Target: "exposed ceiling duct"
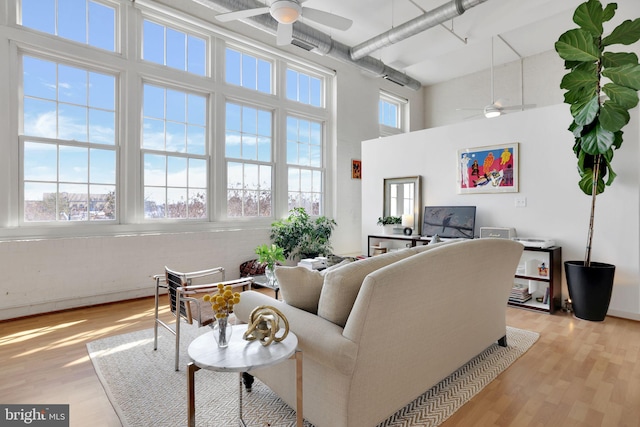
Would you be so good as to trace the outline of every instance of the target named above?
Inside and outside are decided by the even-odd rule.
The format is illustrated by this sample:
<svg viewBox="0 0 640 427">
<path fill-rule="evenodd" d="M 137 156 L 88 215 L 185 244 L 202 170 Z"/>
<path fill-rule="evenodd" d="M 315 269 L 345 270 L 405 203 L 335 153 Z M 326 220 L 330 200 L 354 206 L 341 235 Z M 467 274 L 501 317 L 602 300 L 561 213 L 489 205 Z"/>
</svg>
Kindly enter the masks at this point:
<svg viewBox="0 0 640 427">
<path fill-rule="evenodd" d="M 334 40 L 327 34 L 301 22 L 294 22 L 293 27 L 293 39 L 292 44 L 304 49 L 327 56 L 358 67 L 365 71 L 416 91 L 421 88 L 421 83 L 417 80 L 408 76 L 404 73 L 388 66 L 381 61 L 369 56 L 364 56 L 356 60 L 351 57 L 350 47 Z M 220 12 L 228 12 L 256 8 L 265 5 L 254 0 L 192 0 L 197 3 Z M 276 34 L 278 22 L 268 14 L 264 14 L 245 19 L 252 22 L 255 27 Z"/>
<path fill-rule="evenodd" d="M 351 48 L 350 53 L 352 59 L 357 60 L 375 51 L 408 38 L 463 14 L 467 10 L 479 4 L 483 3 L 488 0 L 453 0 L 433 10 L 423 14 L 388 31 L 372 38 L 356 46 Z"/>
</svg>

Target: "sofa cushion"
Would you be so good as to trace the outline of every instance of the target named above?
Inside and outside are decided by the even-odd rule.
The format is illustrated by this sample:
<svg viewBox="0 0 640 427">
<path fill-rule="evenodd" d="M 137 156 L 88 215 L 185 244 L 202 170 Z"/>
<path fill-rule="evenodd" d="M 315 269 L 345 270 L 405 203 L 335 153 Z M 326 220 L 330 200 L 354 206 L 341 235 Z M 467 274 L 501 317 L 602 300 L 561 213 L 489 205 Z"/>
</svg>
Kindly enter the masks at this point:
<svg viewBox="0 0 640 427">
<path fill-rule="evenodd" d="M 340 268 L 327 272 L 325 276 L 318 304 L 317 315 L 333 323 L 344 327 L 365 277 L 370 273 L 385 266 L 408 257 L 415 254 L 415 252 L 407 249 L 403 249 L 351 263 Z"/>
<path fill-rule="evenodd" d="M 275 274 L 282 294 L 282 298 L 287 304 L 311 313 L 316 314 L 318 309 L 318 304 L 325 274 L 331 271 L 349 263 L 351 261 L 345 260 L 340 263 L 332 266 L 322 271 L 310 270 L 304 267 L 276 267 Z"/>
</svg>

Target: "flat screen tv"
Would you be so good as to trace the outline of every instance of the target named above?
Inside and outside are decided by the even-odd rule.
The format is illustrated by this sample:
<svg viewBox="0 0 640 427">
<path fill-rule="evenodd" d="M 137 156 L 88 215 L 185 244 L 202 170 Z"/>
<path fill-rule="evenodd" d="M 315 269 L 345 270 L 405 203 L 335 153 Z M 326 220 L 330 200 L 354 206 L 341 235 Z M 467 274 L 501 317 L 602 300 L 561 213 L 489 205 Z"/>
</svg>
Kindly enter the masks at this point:
<svg viewBox="0 0 640 427">
<path fill-rule="evenodd" d="M 431 237 L 437 234 L 440 238 L 474 238 L 476 206 L 425 206 L 423 220 L 422 236 Z"/>
</svg>

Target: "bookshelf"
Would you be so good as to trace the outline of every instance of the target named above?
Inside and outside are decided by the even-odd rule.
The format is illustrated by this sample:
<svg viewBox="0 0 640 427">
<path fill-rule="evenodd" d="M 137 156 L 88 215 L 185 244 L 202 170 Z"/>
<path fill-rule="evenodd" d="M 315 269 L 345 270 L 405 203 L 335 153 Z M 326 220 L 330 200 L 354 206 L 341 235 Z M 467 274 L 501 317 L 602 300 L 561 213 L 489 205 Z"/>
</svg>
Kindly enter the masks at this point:
<svg viewBox="0 0 640 427">
<path fill-rule="evenodd" d="M 525 247 L 524 251 L 517 269 L 514 280 L 514 287 L 508 303 L 511 306 L 545 312 L 552 314 L 561 307 L 562 300 L 561 293 L 561 247 L 554 246 L 549 248 L 541 248 Z"/>
</svg>

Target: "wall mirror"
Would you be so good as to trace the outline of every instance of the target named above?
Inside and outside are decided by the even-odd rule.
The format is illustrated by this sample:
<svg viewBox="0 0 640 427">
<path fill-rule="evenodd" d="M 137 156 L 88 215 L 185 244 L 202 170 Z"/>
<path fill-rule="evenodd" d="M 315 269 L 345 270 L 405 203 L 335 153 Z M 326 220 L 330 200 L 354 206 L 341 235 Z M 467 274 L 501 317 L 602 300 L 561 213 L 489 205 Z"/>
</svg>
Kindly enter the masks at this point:
<svg viewBox="0 0 640 427">
<path fill-rule="evenodd" d="M 384 203 L 383 216 L 394 216 L 403 217 L 403 226 L 413 228 L 413 234 L 420 234 L 421 195 L 420 180 L 420 176 L 411 176 L 413 177 L 391 178 L 384 179 Z"/>
</svg>

